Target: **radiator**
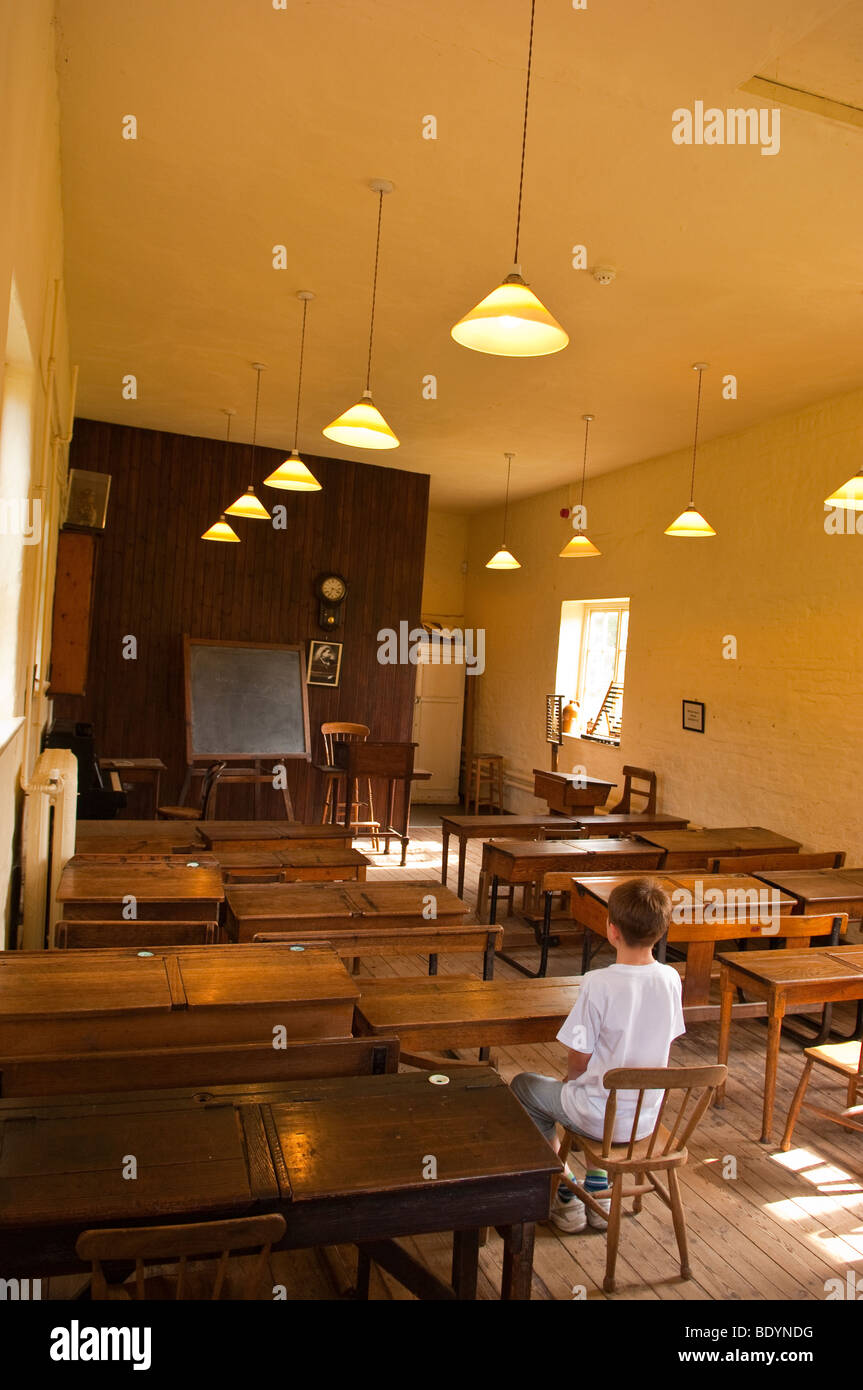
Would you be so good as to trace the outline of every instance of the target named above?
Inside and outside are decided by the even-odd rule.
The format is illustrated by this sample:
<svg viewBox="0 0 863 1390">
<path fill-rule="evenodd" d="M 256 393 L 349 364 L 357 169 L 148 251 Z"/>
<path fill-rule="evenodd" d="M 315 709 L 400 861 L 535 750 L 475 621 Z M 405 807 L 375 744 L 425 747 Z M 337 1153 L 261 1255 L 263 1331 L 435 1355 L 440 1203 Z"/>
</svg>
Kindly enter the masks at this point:
<svg viewBox="0 0 863 1390">
<path fill-rule="evenodd" d="M 53 947 L 55 925 L 62 915 L 55 898 L 60 877 L 66 861 L 74 854 L 76 830 L 78 760 L 71 751 L 64 749 L 47 749 L 38 758 L 30 781 L 22 784 L 25 795 L 22 840 L 22 922 L 19 945 L 22 949 L 42 949 L 47 942 Z"/>
</svg>

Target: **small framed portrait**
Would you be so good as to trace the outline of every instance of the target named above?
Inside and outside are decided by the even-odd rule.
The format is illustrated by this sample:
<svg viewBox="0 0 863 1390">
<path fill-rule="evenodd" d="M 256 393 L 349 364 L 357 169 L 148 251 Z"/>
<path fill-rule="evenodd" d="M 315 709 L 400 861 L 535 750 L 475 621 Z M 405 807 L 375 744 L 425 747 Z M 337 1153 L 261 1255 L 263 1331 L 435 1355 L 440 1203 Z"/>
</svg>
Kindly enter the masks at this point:
<svg viewBox="0 0 863 1390">
<path fill-rule="evenodd" d="M 701 733 L 705 732 L 705 706 L 703 702 L 683 699 L 682 704 L 682 729 Z"/>
<path fill-rule="evenodd" d="M 89 531 L 100 531 L 105 529 L 111 479 L 111 475 L 72 468 L 69 473 L 66 512 L 64 526 L 69 529 Z"/>
<path fill-rule="evenodd" d="M 311 639 L 309 645 L 307 672 L 307 684 L 334 687 L 339 685 L 342 656 L 342 644 L 324 640 Z"/>
</svg>

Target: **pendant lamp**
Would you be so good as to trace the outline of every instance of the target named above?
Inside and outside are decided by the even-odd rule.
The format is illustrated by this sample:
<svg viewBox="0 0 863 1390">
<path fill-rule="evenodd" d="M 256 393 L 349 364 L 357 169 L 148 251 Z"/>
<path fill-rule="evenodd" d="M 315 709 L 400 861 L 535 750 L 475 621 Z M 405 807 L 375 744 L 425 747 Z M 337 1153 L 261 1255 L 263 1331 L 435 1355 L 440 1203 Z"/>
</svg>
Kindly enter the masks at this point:
<svg viewBox="0 0 863 1390">
<path fill-rule="evenodd" d="M 467 348 L 489 354 L 513 357 L 532 357 L 552 354 L 565 348 L 569 341 L 568 334 L 533 292 L 523 278 L 519 261 L 519 248 L 534 27 L 536 0 L 531 0 L 531 15 L 523 125 L 522 150 L 515 233 L 515 246 L 512 269 L 503 282 L 466 314 L 450 331 L 454 340 Z"/>
<path fill-rule="evenodd" d="M 826 504 L 835 507 L 839 507 L 855 511 L 863 511 L 863 468 L 824 500 Z"/>
<path fill-rule="evenodd" d="M 219 518 L 200 538 L 204 540 L 231 543 L 239 543 L 240 539 L 227 521 L 224 512 Z M 229 409 L 224 412 L 227 417 L 227 422 L 225 446 L 225 458 L 227 462 L 231 423 L 231 418 L 235 412 Z"/>
<path fill-rule="evenodd" d="M 304 290 L 298 292 L 297 297 L 303 304 L 301 336 L 294 441 L 290 456 L 281 463 L 277 469 L 264 480 L 264 485 L 278 489 L 298 491 L 308 491 L 321 490 L 321 485 L 300 457 L 297 450 L 302 382 L 307 311 L 309 302 L 315 297 L 311 291 Z"/>
<path fill-rule="evenodd" d="M 590 541 L 584 531 L 578 531 L 572 537 L 568 543 L 559 553 L 559 558 L 572 558 L 596 556 L 602 554 Z M 584 450 L 579 509 L 583 508 L 588 447 L 588 436 L 590 424 L 595 417 L 590 414 L 586 414 L 582 417 L 585 422 Z"/>
<path fill-rule="evenodd" d="M 370 182 L 371 190 L 379 195 L 376 247 L 373 279 L 366 384 L 360 400 L 322 430 L 322 434 L 336 442 L 358 448 L 383 450 L 398 447 L 400 441 L 373 402 L 370 387 L 372 354 L 380 244 L 383 196 L 393 191 L 393 185 L 389 180 L 375 179 Z"/>
<path fill-rule="evenodd" d="M 509 570 L 521 568 L 520 564 L 511 553 L 507 546 L 506 535 L 508 516 L 508 504 L 510 483 L 511 463 L 514 454 L 505 452 L 504 456 L 507 461 L 507 482 L 504 523 L 504 538 L 500 548 L 486 564 L 486 568 L 494 570 Z"/>
<path fill-rule="evenodd" d="M 665 530 L 664 534 L 671 536 L 689 538 L 705 538 L 715 536 L 716 532 L 695 508 L 694 501 L 694 489 L 702 383 L 702 374 L 709 364 L 703 363 L 695 363 L 692 368 L 698 373 L 698 381 L 690 492 L 690 500 L 688 506 Z"/>
<path fill-rule="evenodd" d="M 235 500 L 226 510 L 227 515 L 250 519 L 270 520 L 270 514 L 267 509 L 258 499 L 254 490 L 254 485 L 250 483 L 248 489 Z M 261 374 L 266 365 L 259 363 L 251 364 L 257 374 L 252 447 L 252 455 L 253 461 L 256 438 L 261 378 Z"/>
</svg>

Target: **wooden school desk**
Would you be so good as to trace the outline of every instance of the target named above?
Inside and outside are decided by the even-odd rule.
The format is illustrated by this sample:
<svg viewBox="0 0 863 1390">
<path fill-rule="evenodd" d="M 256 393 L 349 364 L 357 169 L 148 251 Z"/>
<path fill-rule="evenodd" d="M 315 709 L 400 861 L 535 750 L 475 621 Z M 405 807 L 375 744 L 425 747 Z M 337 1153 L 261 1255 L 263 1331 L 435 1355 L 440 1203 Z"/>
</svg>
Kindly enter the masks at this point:
<svg viewBox="0 0 863 1390">
<path fill-rule="evenodd" d="M 555 810 L 571 817 L 578 809 L 588 814 L 605 801 L 616 782 L 544 770 L 534 769 L 534 796 L 546 801 L 550 811 Z"/>
<path fill-rule="evenodd" d="M 580 821 L 562 816 L 556 813 L 544 815 L 458 815 L 441 817 L 442 839 L 442 860 L 441 883 L 447 885 L 449 844 L 450 837 L 455 836 L 458 843 L 458 870 L 457 893 L 462 896 L 464 885 L 466 849 L 468 841 L 473 838 L 486 839 L 498 834 L 509 839 L 542 839 L 555 836 L 577 837 L 581 834 Z"/>
<path fill-rule="evenodd" d="M 185 862 L 168 864 L 142 860 L 115 863 L 107 859 L 103 862 L 85 862 L 74 866 L 69 863 L 63 870 L 56 895 L 66 918 L 122 919 L 126 899 L 133 897 L 136 901 L 136 916 L 141 920 L 171 918 L 212 920 L 219 917 L 219 909 L 224 897 L 221 872 L 215 867 L 187 867 Z"/>
<path fill-rule="evenodd" d="M 124 791 L 123 782 L 124 777 L 128 782 L 149 782 L 152 796 L 153 818 L 155 819 L 157 809 L 161 803 L 160 796 L 161 774 L 167 771 L 166 765 L 159 758 L 100 758 L 98 762 L 100 770 L 108 773 L 111 789 L 120 792 Z"/>
<path fill-rule="evenodd" d="M 262 850 L 269 852 L 304 846 L 327 847 L 350 847 L 354 839 L 350 831 L 339 825 L 310 825 L 281 821 L 206 821 L 195 823 L 195 829 L 201 842 L 218 856 L 220 851 Z"/>
<path fill-rule="evenodd" d="M 119 820 L 85 821 L 79 820 L 76 825 L 75 853 L 86 854 L 154 854 L 175 853 L 204 848 L 195 831 L 195 824 L 141 820 Z"/>
<path fill-rule="evenodd" d="M 798 910 L 804 913 L 846 913 L 852 918 L 859 918 L 863 912 L 863 868 L 841 868 L 804 871 L 775 869 L 755 870 L 755 876 L 795 898 Z"/>
<path fill-rule="evenodd" d="M 355 1007 L 355 1032 L 359 1035 L 398 1035 L 403 1053 L 488 1046 L 507 1046 L 553 1041 L 577 999 L 581 976 L 548 978 L 529 982 L 502 980 L 483 981 L 468 977 L 419 977 L 356 981 L 362 993 Z"/>
<path fill-rule="evenodd" d="M 290 882 L 365 881 L 370 860 L 356 849 L 341 847 L 300 845 L 288 850 L 270 851 L 234 851 L 220 850 L 217 859 L 226 882 Z"/>
<path fill-rule="evenodd" d="M 763 892 L 765 886 L 753 877 L 745 875 L 707 875 L 678 872 L 672 875 L 662 873 L 654 875 L 674 901 L 675 891 L 684 890 L 695 904 L 696 884 L 702 884 L 704 893 L 720 891 L 724 894 L 721 920 L 703 922 L 703 912 L 686 913 L 689 920 L 672 920 L 667 935 L 657 947 L 657 957 L 664 961 L 666 943 L 686 945 L 686 966 L 683 978 L 683 1005 L 687 1022 L 716 1021 L 720 1014 L 719 1006 L 710 1003 L 710 990 L 714 956 L 717 945 L 742 937 L 763 936 L 772 924 L 762 924 L 758 919 L 762 914 L 757 906 L 746 903 L 742 894 Z M 573 878 L 570 905 L 571 916 L 584 928 L 582 972 L 589 970 L 591 954 L 591 935 L 607 940 L 608 900 L 614 888 L 622 882 L 641 875 L 628 873 L 608 876 Z M 795 901 L 790 896 L 776 893 L 780 916 L 791 917 Z M 758 1004 L 734 1004 L 736 1016 L 754 1016 L 765 1012 Z M 783 939 L 782 924 L 777 932 L 770 932 L 770 939 Z M 764 904 L 771 911 L 772 902 Z"/>
<path fill-rule="evenodd" d="M 687 818 L 664 813 L 619 813 L 584 815 L 578 815 L 575 819 L 583 834 L 605 836 L 642 835 L 650 830 L 663 831 L 667 830 L 684 829 L 690 824 Z"/>
<path fill-rule="evenodd" d="M 479 953 L 483 955 L 483 978 L 492 978 L 495 952 L 502 937 L 501 929 L 475 922 L 464 922 L 470 908 L 449 890 L 433 882 L 385 882 L 370 884 L 310 884 L 243 885 L 227 889 L 227 931 L 242 942 L 264 935 L 269 939 L 296 942 L 325 938 L 341 956 L 355 958 L 365 955 L 393 955 L 420 954 L 429 956 L 429 974 L 436 974 L 438 953 Z M 435 918 L 424 916 L 430 898 L 434 900 Z"/>
<path fill-rule="evenodd" d="M 349 789 L 358 781 L 372 777 L 379 778 L 387 782 L 386 802 L 387 818 L 376 833 L 376 837 L 385 839 L 385 854 L 389 853 L 390 839 L 397 839 L 401 847 L 401 865 L 405 865 L 410 833 L 410 814 L 412 783 L 417 780 L 431 780 L 432 772 L 414 767 L 415 744 L 410 742 L 356 741 L 334 743 L 333 750 L 336 762 L 344 771 L 346 785 Z M 344 827 L 350 827 L 351 796 L 345 794 L 344 813 Z M 395 824 L 396 789 L 400 784 L 402 791 L 399 825 Z M 335 819 L 338 796 L 333 796 L 331 814 Z"/>
<path fill-rule="evenodd" d="M 762 852 L 798 851 L 801 843 L 760 827 L 721 827 L 714 828 L 656 831 L 644 831 L 643 838 L 666 851 L 662 867 L 671 871 L 679 869 L 706 869 L 710 858 Z"/>
<path fill-rule="evenodd" d="M 368 1296 L 368 1261 L 373 1258 L 420 1297 L 475 1299 L 480 1227 L 495 1225 L 504 1238 L 501 1298 L 530 1298 L 535 1223 L 549 1215 L 552 1182 L 562 1166 L 503 1081 L 489 1068 L 454 1070 L 447 1085 L 431 1085 L 425 1073 L 323 1079 L 309 1082 L 152 1091 L 124 1097 L 107 1096 L 0 1102 L 0 1241 L 6 1278 L 83 1272 L 73 1247 L 82 1229 L 101 1226 L 211 1220 L 279 1210 L 286 1218 L 287 1232 L 278 1250 L 355 1242 L 360 1246 L 358 1291 Z M 453 1231 L 452 1287 L 446 1286 L 392 1241 L 398 1237 Z M 121 1155 L 128 1153 L 131 1134 L 138 1163 L 138 1181 L 124 1181 Z M 74 1153 L 75 1183 L 63 1169 L 62 1153 Z M 429 1153 L 437 1158 L 437 1179 L 422 1176 Z M 345 1137 L 349 1137 L 350 1161 L 345 1161 Z"/>
<path fill-rule="evenodd" d="M 831 946 L 798 951 L 759 951 L 723 954 L 719 958 L 722 1007 L 719 1032 L 718 1061 L 727 1063 L 734 992 L 739 988 L 767 1002 L 768 1021 L 761 1141 L 767 1143 L 771 1138 L 779 1051 L 783 1018 L 794 1008 L 814 1004 L 827 1005 L 820 1041 L 829 1033 L 833 1002 L 863 1000 L 863 947 Z M 717 1091 L 717 1106 L 724 1105 L 725 1086 Z"/>
<path fill-rule="evenodd" d="M 234 1042 L 273 1041 L 273 1025 L 285 1025 L 288 1037 L 310 1038 L 349 1035 L 358 989 L 336 954 L 324 946 L 297 952 L 281 946 L 214 945 L 202 947 L 154 947 L 141 955 L 134 948 L 60 952 L 56 951 L 0 952 L 0 1058 L 148 1047 L 187 1047 Z"/>
<path fill-rule="evenodd" d="M 484 916 L 487 885 L 491 884 L 491 901 L 488 919 L 493 924 L 496 920 L 497 900 L 500 883 L 516 885 L 539 883 L 548 871 L 597 872 L 608 871 L 614 868 L 651 870 L 657 867 L 662 856 L 655 846 L 634 839 L 586 837 L 578 840 L 565 841 L 556 839 L 543 841 L 491 840 L 484 844 L 477 903 L 477 916 Z"/>
</svg>

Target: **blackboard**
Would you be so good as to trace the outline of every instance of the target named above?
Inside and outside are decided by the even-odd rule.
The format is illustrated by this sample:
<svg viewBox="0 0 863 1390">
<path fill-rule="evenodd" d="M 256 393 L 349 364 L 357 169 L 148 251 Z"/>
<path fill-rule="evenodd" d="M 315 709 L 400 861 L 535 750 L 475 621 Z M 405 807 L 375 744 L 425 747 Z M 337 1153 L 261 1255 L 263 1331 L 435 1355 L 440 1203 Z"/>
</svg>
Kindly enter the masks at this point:
<svg viewBox="0 0 863 1390">
<path fill-rule="evenodd" d="M 207 759 L 310 758 L 309 719 L 304 654 L 302 646 L 232 642 L 184 637 L 187 753 L 189 763 Z"/>
</svg>

